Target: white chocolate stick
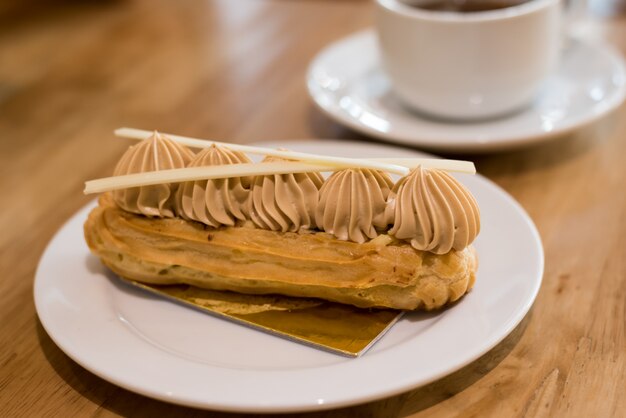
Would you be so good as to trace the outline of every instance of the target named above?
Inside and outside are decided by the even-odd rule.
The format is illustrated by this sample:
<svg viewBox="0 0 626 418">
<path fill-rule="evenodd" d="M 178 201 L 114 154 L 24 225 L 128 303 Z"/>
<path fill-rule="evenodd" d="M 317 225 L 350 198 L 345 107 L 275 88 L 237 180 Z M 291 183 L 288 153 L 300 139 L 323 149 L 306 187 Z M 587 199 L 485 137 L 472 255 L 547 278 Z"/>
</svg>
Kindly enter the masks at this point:
<svg viewBox="0 0 626 418">
<path fill-rule="evenodd" d="M 476 169 L 474 163 L 470 161 L 424 158 L 372 158 L 369 160 L 379 162 L 390 163 L 406 167 L 410 169 L 420 166 L 431 169 L 438 169 L 446 171 L 457 172 L 471 174 L 476 174 Z"/>
<path fill-rule="evenodd" d="M 424 167 L 471 174 L 475 174 L 476 170 L 473 162 L 469 161 L 436 159 L 430 158 L 374 158 L 364 159 L 360 158 L 352 159 L 322 156 L 305 153 L 297 153 L 288 151 L 259 147 L 225 143 L 181 136 L 169 134 L 163 134 L 176 142 L 194 148 L 205 148 L 214 144 L 224 146 L 236 151 L 248 152 L 253 154 L 268 155 L 294 159 L 306 162 L 312 162 L 326 165 L 333 166 L 329 161 L 359 161 L 359 165 L 366 161 L 385 164 L 384 168 L 380 168 L 383 166 L 371 167 L 366 167 L 362 165 L 359 167 L 380 169 L 386 171 L 396 174 L 404 175 L 407 171 L 399 172 L 392 171 L 387 168 L 391 165 L 400 166 L 411 169 L 420 165 Z M 119 128 L 114 131 L 115 135 L 119 137 L 143 140 L 147 138 L 153 134 L 153 132 L 131 128 Z M 293 157 L 295 155 L 300 157 Z"/>
<path fill-rule="evenodd" d="M 267 163 L 251 163 L 211 166 L 183 168 L 148 172 L 110 177 L 87 181 L 85 185 L 84 193 L 89 194 L 133 187 L 201 180 L 264 175 L 332 171 L 329 166 L 297 162 L 269 162 Z"/>
<path fill-rule="evenodd" d="M 163 133 L 163 135 L 178 143 L 191 147 L 200 148 L 205 148 L 215 145 L 223 146 L 235 151 L 240 151 L 254 154 L 267 155 L 300 161 L 314 164 L 323 165 L 334 169 L 359 167 L 380 170 L 395 174 L 404 175 L 408 174 L 410 170 L 402 166 L 389 163 L 379 162 L 363 159 L 357 159 L 327 156 L 260 147 L 226 143 L 195 138 L 184 137 L 171 134 Z M 119 128 L 114 131 L 114 134 L 119 137 L 138 139 L 142 140 L 150 137 L 154 132 L 130 128 Z"/>
</svg>

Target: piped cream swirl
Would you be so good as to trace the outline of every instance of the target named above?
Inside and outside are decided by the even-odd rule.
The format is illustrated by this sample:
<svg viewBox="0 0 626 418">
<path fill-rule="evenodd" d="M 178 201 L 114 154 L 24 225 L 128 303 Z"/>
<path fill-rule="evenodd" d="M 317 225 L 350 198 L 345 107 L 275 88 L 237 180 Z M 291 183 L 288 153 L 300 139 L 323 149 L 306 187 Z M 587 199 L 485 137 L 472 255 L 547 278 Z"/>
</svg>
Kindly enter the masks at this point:
<svg viewBox="0 0 626 418">
<path fill-rule="evenodd" d="M 275 175 L 257 176 L 254 180 L 252 187 L 250 203 L 250 217 L 254 224 L 260 228 L 284 232 L 315 228 L 315 212 L 318 204 L 319 190 L 323 182 L 323 178 L 320 173 L 315 172 L 311 173 L 294 173 Z M 277 157 L 267 156 L 262 162 L 288 161 Z"/>
<path fill-rule="evenodd" d="M 316 214 L 316 222 L 318 227 L 342 240 L 348 240 L 361 243 L 378 236 L 377 228 L 383 230 L 393 221 L 390 216 L 391 212 L 386 212 L 386 201 L 392 187 L 393 183 L 388 174 L 376 170 L 364 169 L 345 169 L 332 174 L 323 185 L 320 191 L 320 199 Z"/>
<path fill-rule="evenodd" d="M 389 207 L 394 212 L 395 222 L 389 233 L 399 239 L 408 240 L 414 248 L 439 254 L 447 253 L 452 249 L 461 250 L 469 245 L 478 235 L 480 228 L 480 217 L 478 205 L 469 191 L 451 175 L 444 171 L 418 167 L 397 182 L 389 198 Z"/>
<path fill-rule="evenodd" d="M 119 161 L 114 170 L 114 176 L 172 169 L 183 168 L 195 155 L 187 148 L 155 132 L 152 136 L 128 148 Z M 175 195 L 179 184 L 159 184 L 155 185 L 136 187 L 113 191 L 113 198 L 117 205 L 129 212 L 158 217 L 174 217 Z"/>
<path fill-rule="evenodd" d="M 197 221 L 215 228 L 224 225 L 233 226 L 239 221 L 244 221 L 246 217 L 246 208 L 250 192 L 249 188 L 251 181 L 250 177 L 230 178 L 192 181 L 181 184 L 177 194 L 177 211 L 182 218 Z M 188 167 L 210 166 L 247 163 L 252 162 L 245 154 L 222 147 L 212 145 L 198 153 L 194 159 L 189 163 Z"/>
</svg>

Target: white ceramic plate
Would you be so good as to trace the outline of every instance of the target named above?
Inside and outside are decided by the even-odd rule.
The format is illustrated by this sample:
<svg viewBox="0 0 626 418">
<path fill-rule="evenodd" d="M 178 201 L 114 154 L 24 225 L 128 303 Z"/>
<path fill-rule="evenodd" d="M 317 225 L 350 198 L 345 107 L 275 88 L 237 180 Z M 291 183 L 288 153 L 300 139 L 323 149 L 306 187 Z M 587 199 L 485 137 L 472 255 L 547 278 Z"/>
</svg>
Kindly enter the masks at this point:
<svg viewBox="0 0 626 418">
<path fill-rule="evenodd" d="M 509 195 L 481 176 L 458 176 L 476 196 L 482 212 L 482 231 L 475 243 L 480 257 L 480 266 L 474 290 L 453 307 L 437 314 L 409 313 L 362 358 L 350 359 L 285 340 L 225 321 L 162 299 L 125 284 L 110 273 L 89 252 L 83 239 L 82 226 L 93 203 L 82 209 L 67 222 L 51 241 L 42 258 L 36 274 L 34 293 L 37 312 L 44 327 L 56 344 L 75 361 L 98 376 L 129 390 L 169 402 L 204 408 L 248 412 L 275 412 L 304 411 L 339 407 L 387 397 L 425 384 L 452 372 L 473 361 L 493 347 L 514 329 L 528 311 L 539 289 L 543 271 L 543 252 L 537 231 L 526 213 Z M 281 143 L 292 150 L 335 155 L 372 157 L 415 156 L 421 154 L 388 146 L 336 141 Z"/>
<path fill-rule="evenodd" d="M 390 90 L 390 83 L 380 67 L 377 39 L 374 30 L 367 30 L 350 36 L 328 46 L 311 63 L 307 77 L 308 90 L 315 103 L 331 118 L 353 129 L 379 139 L 437 150 L 475 152 L 503 150 L 554 138 L 593 122 L 621 104 L 626 96 L 626 72 L 623 58 L 607 45 L 597 42 L 593 44 L 573 39 L 568 40 L 560 66 L 552 77 L 547 80 L 541 94 L 530 108 L 506 117 L 470 123 L 444 121 L 429 118 L 412 111 L 401 105 Z"/>
</svg>

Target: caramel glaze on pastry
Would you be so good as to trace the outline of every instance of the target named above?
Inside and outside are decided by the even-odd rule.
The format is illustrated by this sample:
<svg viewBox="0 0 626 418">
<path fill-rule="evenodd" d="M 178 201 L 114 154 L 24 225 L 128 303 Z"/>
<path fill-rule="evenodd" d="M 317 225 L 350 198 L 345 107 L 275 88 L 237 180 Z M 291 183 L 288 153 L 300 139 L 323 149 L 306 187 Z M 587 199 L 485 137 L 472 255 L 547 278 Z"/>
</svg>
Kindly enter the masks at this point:
<svg viewBox="0 0 626 418">
<path fill-rule="evenodd" d="M 208 228 L 199 223 L 173 218 L 151 218 L 130 213 L 117 207 L 108 193 L 101 196 L 99 206 L 91 212 L 85 226 L 85 237 L 90 248 L 112 270 L 124 278 L 152 284 L 170 284 L 183 283 L 216 290 L 227 290 L 252 294 L 280 294 L 299 297 L 314 297 L 362 307 L 383 307 L 408 310 L 420 309 L 435 309 L 458 299 L 473 286 L 477 262 L 473 247 L 467 247 L 460 251 L 453 250 L 443 255 L 416 250 L 406 243 L 385 234 L 363 244 L 338 240 L 330 234 L 322 232 L 299 233 L 264 230 L 252 226 Z"/>
<path fill-rule="evenodd" d="M 475 200 L 465 187 L 444 171 L 418 167 L 394 184 L 386 173 L 368 169 L 348 169 L 337 171 L 324 181 L 319 173 L 273 175 L 198 181 L 133 188 L 104 194 L 85 224 L 85 237 L 90 248 L 108 266 L 123 278 L 151 284 L 187 284 L 203 288 L 254 294 L 280 294 L 299 297 L 314 297 L 362 307 L 380 307 L 409 310 L 438 308 L 461 297 L 474 285 L 477 257 L 471 244 L 480 230 L 479 210 Z M 193 166 L 250 163 L 245 154 L 213 145 L 195 155 L 183 146 L 156 134 L 126 151 L 115 171 L 116 175 Z M 265 161 L 277 161 L 271 156 Z"/>
</svg>

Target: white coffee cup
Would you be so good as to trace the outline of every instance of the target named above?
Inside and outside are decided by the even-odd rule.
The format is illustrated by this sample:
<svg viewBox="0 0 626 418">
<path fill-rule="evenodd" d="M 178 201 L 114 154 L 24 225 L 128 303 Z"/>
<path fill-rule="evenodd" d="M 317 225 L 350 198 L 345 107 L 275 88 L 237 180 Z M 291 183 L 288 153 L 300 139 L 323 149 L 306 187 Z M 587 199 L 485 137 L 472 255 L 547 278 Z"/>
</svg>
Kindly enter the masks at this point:
<svg viewBox="0 0 626 418">
<path fill-rule="evenodd" d="M 377 0 L 377 24 L 383 69 L 389 76 L 394 92 L 402 102 L 418 111 L 440 117 L 456 119 L 477 119 L 495 117 L 515 111 L 529 105 L 538 94 L 541 84 L 557 65 L 562 35 L 561 28 L 561 7 L 558 0 L 533 0 L 510 7 L 478 12 L 448 12 L 428 10 L 408 5 L 398 0 Z"/>
</svg>

